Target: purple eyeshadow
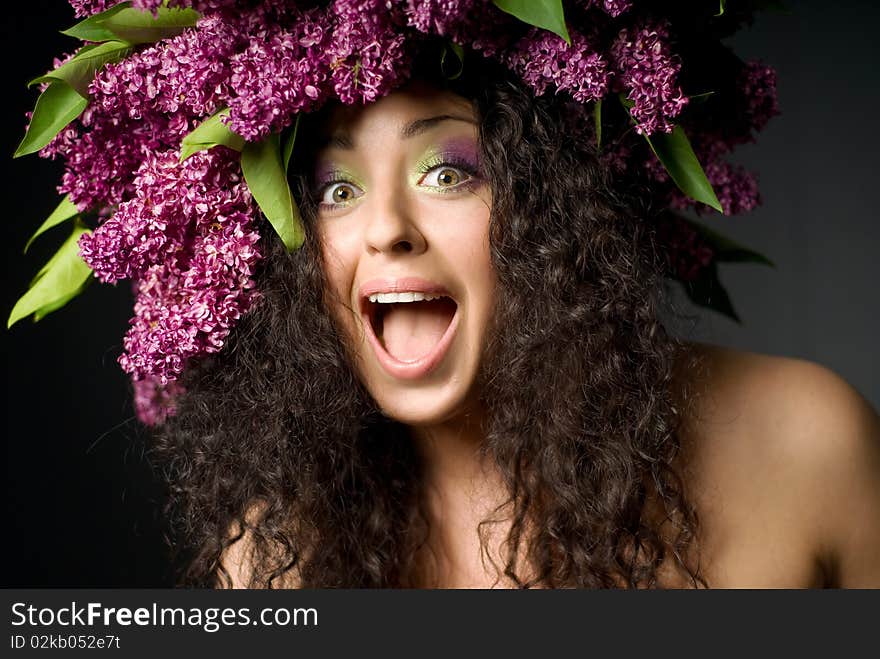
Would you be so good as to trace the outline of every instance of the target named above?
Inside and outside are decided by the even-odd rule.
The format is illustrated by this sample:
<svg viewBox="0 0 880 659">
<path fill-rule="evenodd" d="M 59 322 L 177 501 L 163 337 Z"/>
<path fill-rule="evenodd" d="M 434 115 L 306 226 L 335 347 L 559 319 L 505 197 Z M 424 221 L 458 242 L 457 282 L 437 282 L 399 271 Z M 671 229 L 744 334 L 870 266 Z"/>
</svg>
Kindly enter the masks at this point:
<svg viewBox="0 0 880 659">
<path fill-rule="evenodd" d="M 474 140 L 462 137 L 448 140 L 439 145 L 439 152 L 448 157 L 470 164 L 474 171 L 481 171 L 478 145 Z"/>
<path fill-rule="evenodd" d="M 323 162 L 324 163 L 319 163 L 315 170 L 314 177 L 315 184 L 321 185 L 329 181 L 332 177 L 336 169 L 331 163 Z"/>
</svg>

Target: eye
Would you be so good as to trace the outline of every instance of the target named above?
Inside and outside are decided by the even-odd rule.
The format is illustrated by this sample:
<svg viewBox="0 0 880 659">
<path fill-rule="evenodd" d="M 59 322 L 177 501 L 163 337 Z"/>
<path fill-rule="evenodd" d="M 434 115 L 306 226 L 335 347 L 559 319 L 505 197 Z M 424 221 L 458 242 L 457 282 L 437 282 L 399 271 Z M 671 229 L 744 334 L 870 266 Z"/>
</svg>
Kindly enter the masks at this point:
<svg viewBox="0 0 880 659">
<path fill-rule="evenodd" d="M 454 166 L 448 163 L 442 163 L 427 170 L 419 183 L 436 188 L 455 188 L 469 181 L 473 176 L 463 168 Z"/>
<path fill-rule="evenodd" d="M 352 201 L 358 197 L 359 188 L 350 183 L 343 181 L 337 181 L 326 184 L 321 191 L 320 208 L 331 208 L 335 206 L 343 205 Z"/>
</svg>

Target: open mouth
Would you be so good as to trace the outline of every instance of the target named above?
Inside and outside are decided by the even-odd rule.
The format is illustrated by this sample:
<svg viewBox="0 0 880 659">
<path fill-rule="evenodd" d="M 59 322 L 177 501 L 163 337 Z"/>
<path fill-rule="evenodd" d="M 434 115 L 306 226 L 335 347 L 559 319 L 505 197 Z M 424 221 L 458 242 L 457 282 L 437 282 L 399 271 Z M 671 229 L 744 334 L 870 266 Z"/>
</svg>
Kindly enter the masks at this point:
<svg viewBox="0 0 880 659">
<path fill-rule="evenodd" d="M 444 295 L 430 300 L 391 302 L 372 302 L 365 300 L 365 314 L 376 337 L 384 350 L 392 357 L 401 362 L 415 362 L 425 357 L 434 351 L 446 333 L 455 316 L 458 304 L 451 298 Z"/>
</svg>

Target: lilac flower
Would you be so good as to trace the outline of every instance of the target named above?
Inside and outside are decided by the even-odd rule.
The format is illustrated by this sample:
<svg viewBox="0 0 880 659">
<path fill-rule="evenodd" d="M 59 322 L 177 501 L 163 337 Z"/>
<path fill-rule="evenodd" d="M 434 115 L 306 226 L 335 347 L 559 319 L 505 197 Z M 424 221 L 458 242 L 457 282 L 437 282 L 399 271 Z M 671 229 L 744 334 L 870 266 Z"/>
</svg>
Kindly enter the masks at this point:
<svg viewBox="0 0 880 659">
<path fill-rule="evenodd" d="M 255 245 L 260 236 L 253 228 L 254 208 L 233 153 L 218 146 L 210 151 L 197 153 L 182 163 L 178 162 L 176 148 L 147 160 L 135 180 L 137 197 L 121 206 L 117 214 L 80 241 L 81 255 L 103 281 L 114 281 L 127 276 L 136 279 L 136 311 L 124 341 L 125 352 L 118 358 L 121 366 L 137 380 L 147 377 L 156 377 L 162 386 L 177 378 L 188 358 L 201 353 L 217 352 L 233 324 L 259 295 L 254 289 L 253 268 L 261 256 Z"/>
<path fill-rule="evenodd" d="M 403 13 L 397 13 L 382 0 L 337 0 L 331 5 L 330 12 L 333 22 L 333 32 L 328 52 L 333 88 L 339 99 L 346 104 L 360 102 L 365 104 L 385 95 L 408 77 L 412 59 L 405 47 L 405 36 L 399 29 L 405 20 Z"/>
<path fill-rule="evenodd" d="M 689 101 L 676 82 L 681 65 L 679 57 L 672 55 L 668 44 L 669 34 L 667 26 L 663 23 L 644 23 L 634 27 L 621 30 L 610 50 L 619 75 L 619 87 L 627 92 L 627 97 L 635 103 L 630 112 L 637 124 L 635 129 L 641 134 L 652 134 L 659 131 L 671 132 L 674 126 L 673 120 L 682 110 Z"/>
<path fill-rule="evenodd" d="M 725 161 L 717 161 L 708 164 L 705 168 L 706 175 L 711 184 L 722 207 L 725 215 L 737 215 L 749 212 L 761 204 L 761 200 L 756 179 L 754 175 L 741 166 L 733 165 Z"/>
<path fill-rule="evenodd" d="M 494 57 L 509 45 L 516 19 L 498 9 L 490 0 L 406 0 L 405 12 L 407 24 L 424 33 L 448 37 L 453 41 L 460 44 L 467 44 L 472 50 L 481 51 L 485 57 Z"/>
<path fill-rule="evenodd" d="M 214 17 L 201 19 L 196 28 L 135 53 L 119 63 L 107 65 L 96 76 L 89 87 L 91 103 L 82 116 L 41 151 L 43 157 L 62 157 L 66 160 L 60 193 L 68 193 L 81 210 L 116 205 L 132 196 L 134 173 L 149 154 L 178 145 L 183 136 L 203 117 L 217 111 L 227 90 L 228 56 L 246 39 L 238 26 Z"/>
<path fill-rule="evenodd" d="M 743 167 L 721 160 L 703 162 L 703 168 L 721 206 L 723 214 L 728 216 L 744 214 L 760 206 L 762 202 L 755 176 Z M 669 183 L 668 193 L 663 200 L 670 208 L 681 210 L 692 208 L 699 214 L 716 212 L 708 206 L 695 201 L 673 186 L 665 171 L 661 174 L 659 170 L 663 166 L 662 165 L 647 168 L 653 170 L 653 177 L 655 181 L 663 179 Z"/>
<path fill-rule="evenodd" d="M 749 212 L 761 204 L 761 200 L 755 176 L 743 167 L 730 164 L 720 156 L 728 149 L 721 141 L 709 141 L 694 150 L 722 208 L 723 215 L 737 215 Z M 641 162 L 643 169 L 651 180 L 658 184 L 658 197 L 664 198 L 664 203 L 675 209 L 694 208 L 697 213 L 714 212 L 710 207 L 695 201 L 675 187 L 665 169 L 656 156 L 652 155 Z M 660 193 L 664 188 L 669 191 L 667 195 Z"/>
<path fill-rule="evenodd" d="M 192 255 L 187 265 L 170 259 L 149 267 L 137 283 L 137 295 L 131 325 L 123 341 L 125 351 L 118 359 L 122 368 L 136 380 L 153 376 L 163 386 L 178 378 L 188 359 L 200 354 L 218 352 L 232 327 L 260 296 L 252 278 L 254 265 L 262 256 L 255 246 L 260 237 L 251 227 L 252 217 L 240 212 L 218 220 L 207 234 L 198 236 L 191 247 Z"/>
<path fill-rule="evenodd" d="M 571 46 L 556 34 L 540 29 L 531 29 L 505 58 L 509 66 L 520 75 L 525 82 L 531 86 L 537 95 L 543 94 L 549 86 L 555 87 L 555 92 L 566 91 L 576 100 L 582 103 L 599 99 L 607 92 L 611 75 L 606 59 L 594 49 L 585 35 L 570 30 Z"/>
<path fill-rule="evenodd" d="M 614 18 L 619 16 L 632 8 L 632 0 L 581 0 L 581 3 L 586 10 L 592 7 L 600 7 L 609 15 Z"/>
<path fill-rule="evenodd" d="M 146 268 L 185 253 L 194 233 L 232 214 L 249 212 L 251 208 L 251 195 L 240 182 L 238 167 L 233 158 L 222 153 L 222 146 L 213 150 L 199 152 L 180 164 L 176 149 L 157 155 L 147 155 L 134 180 L 136 196 L 120 205 L 116 213 L 90 234 L 83 235 L 80 240 L 81 255 L 100 281 L 107 283 L 140 276 Z"/>
<path fill-rule="evenodd" d="M 324 102 L 329 94 L 326 55 L 330 35 L 324 24 L 323 15 L 313 11 L 303 13 L 294 32 L 288 32 L 274 26 L 263 29 L 243 52 L 231 59 L 230 96 L 228 103 L 230 110 L 229 128 L 247 140 L 255 141 L 290 124 L 297 113 L 311 111 Z"/>
<path fill-rule="evenodd" d="M 152 376 L 148 376 L 141 379 L 133 381 L 134 407 L 138 419 L 147 426 L 156 426 L 162 424 L 168 417 L 176 415 L 176 400 L 186 391 L 177 381 L 169 381 L 166 385 L 162 385 L 158 378 Z"/>
<path fill-rule="evenodd" d="M 189 129 L 186 117 L 182 114 L 167 116 L 152 113 L 137 120 L 109 115 L 90 105 L 75 123 L 62 132 L 40 152 L 40 156 L 52 158 L 61 157 L 65 160 L 65 170 L 58 190 L 62 194 L 68 194 L 81 211 L 115 205 L 132 195 L 134 173 L 147 154 L 176 145 Z"/>
<path fill-rule="evenodd" d="M 79 18 L 84 17 L 105 11 L 112 6 L 118 3 L 118 0 L 69 0 L 70 4 L 74 10 L 75 16 Z"/>
<path fill-rule="evenodd" d="M 756 132 L 760 132 L 771 118 L 779 114 L 779 108 L 777 94 L 777 75 L 774 69 L 757 60 L 749 60 L 738 78 L 738 86 L 741 91 L 741 98 L 739 102 L 741 114 L 748 120 L 750 129 Z"/>
<path fill-rule="evenodd" d="M 90 97 L 109 114 L 127 114 L 130 118 L 138 119 L 151 110 L 167 114 L 185 110 L 189 116 L 202 117 L 212 114 L 219 109 L 221 100 L 227 92 L 228 60 L 237 48 L 243 48 L 247 38 L 234 23 L 215 17 L 201 18 L 195 29 L 191 29 L 130 56 L 118 63 L 105 66 L 96 77 L 89 88 Z"/>
<path fill-rule="evenodd" d="M 181 114 L 166 116 L 152 114 L 136 120 L 109 115 L 90 105 L 77 120 L 60 133 L 38 153 L 43 158 L 64 158 L 65 168 L 58 191 L 62 194 L 70 194 L 71 199 L 82 211 L 116 205 L 132 195 L 134 174 L 146 154 L 176 144 L 190 130 L 186 118 Z"/>
<path fill-rule="evenodd" d="M 251 142 L 290 125 L 297 113 L 314 111 L 333 96 L 348 104 L 373 102 L 407 80 L 415 49 L 426 35 L 440 36 L 506 63 L 538 94 L 565 92 L 570 97 L 567 123 L 593 138 L 589 103 L 621 91 L 634 103 L 631 112 L 641 135 L 670 130 L 687 102 L 677 82 L 681 63 L 671 50 L 667 23 L 617 19 L 634 8 L 632 0 L 577 0 L 568 26 L 572 45 L 547 30 L 531 29 L 487 0 L 338 0 L 320 3 L 279 0 L 133 0 L 134 8 L 156 12 L 162 6 L 191 7 L 202 14 L 196 26 L 154 44 L 138 45 L 125 60 L 103 67 L 89 86 L 90 102 L 84 113 L 39 153 L 65 162 L 60 192 L 69 194 L 81 211 L 98 210 L 98 228 L 80 239 L 81 255 L 103 283 L 131 279 L 137 299 L 119 364 L 133 378 L 137 417 L 153 426 L 175 413 L 175 398 L 184 392 L 176 380 L 190 359 L 221 350 L 233 326 L 260 298 L 252 275 L 261 257 L 256 209 L 233 151 L 219 146 L 178 163 L 180 140 L 206 117 L 228 106 L 230 128 Z M 734 145 L 750 139 L 778 110 L 773 69 L 750 61 L 741 73 L 733 111 L 743 125 L 721 119 L 687 126 L 693 146 L 727 214 L 749 211 L 760 201 L 754 176 L 724 160 Z M 600 158 L 616 177 L 648 177 L 657 201 L 675 209 L 697 205 L 677 189 L 657 159 L 634 133 L 615 133 L 613 124 L 606 133 Z M 692 227 L 678 219 L 657 228 L 669 252 L 671 272 L 680 279 L 693 280 L 713 261 L 713 251 Z M 78 17 L 90 15 L 113 7 L 118 0 L 70 0 Z"/>
</svg>

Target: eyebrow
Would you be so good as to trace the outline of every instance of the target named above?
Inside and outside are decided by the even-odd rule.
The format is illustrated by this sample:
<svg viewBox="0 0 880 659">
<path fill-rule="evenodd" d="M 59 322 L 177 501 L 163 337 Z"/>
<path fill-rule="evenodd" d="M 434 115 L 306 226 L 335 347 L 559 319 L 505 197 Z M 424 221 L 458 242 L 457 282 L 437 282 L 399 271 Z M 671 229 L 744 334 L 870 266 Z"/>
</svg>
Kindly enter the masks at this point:
<svg viewBox="0 0 880 659">
<path fill-rule="evenodd" d="M 405 125 L 400 132 L 400 137 L 404 140 L 413 138 L 426 132 L 441 122 L 451 120 L 467 122 L 475 125 L 477 123 L 472 119 L 467 117 L 456 115 L 443 114 L 429 118 L 417 119 Z M 353 150 L 354 144 L 349 134 L 342 133 L 337 133 L 324 141 L 320 148 L 332 147 L 342 150 Z"/>
</svg>

